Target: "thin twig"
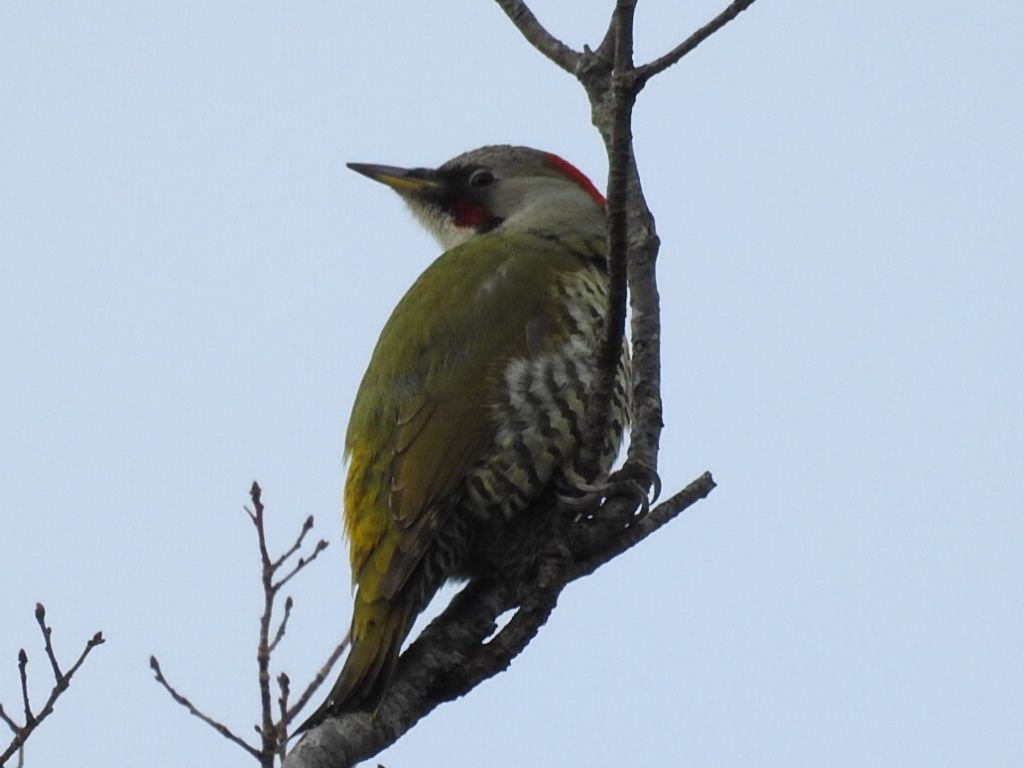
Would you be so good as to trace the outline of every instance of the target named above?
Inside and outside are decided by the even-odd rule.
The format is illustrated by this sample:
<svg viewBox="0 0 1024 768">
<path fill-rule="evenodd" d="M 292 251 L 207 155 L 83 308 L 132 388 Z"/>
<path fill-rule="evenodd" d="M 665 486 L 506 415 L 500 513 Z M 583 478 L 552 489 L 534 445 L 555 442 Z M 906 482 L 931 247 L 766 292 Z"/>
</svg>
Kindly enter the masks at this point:
<svg viewBox="0 0 1024 768">
<path fill-rule="evenodd" d="M 27 669 L 28 657 L 25 649 L 20 649 L 18 656 L 18 665 L 21 687 L 23 706 L 23 711 L 27 727 L 33 723 L 34 717 L 30 705 L 27 684 Z"/>
<path fill-rule="evenodd" d="M 2 703 L 0 703 L 0 717 L 4 722 L 8 724 L 12 731 L 17 734 L 21 729 L 21 728 L 13 719 L 9 717 L 3 707 Z"/>
<path fill-rule="evenodd" d="M 527 40 L 541 53 L 562 69 L 572 74 L 577 74 L 582 55 L 551 35 L 540 23 L 532 12 L 522 0 L 496 0 L 498 4 L 512 22 Z"/>
<path fill-rule="evenodd" d="M 312 553 L 306 558 L 300 558 L 295 567 L 287 574 L 278 581 L 272 585 L 273 592 L 277 592 L 291 579 L 316 559 L 320 553 L 328 547 L 328 541 L 321 539 L 317 543 Z"/>
<path fill-rule="evenodd" d="M 51 714 L 58 699 L 68 688 L 73 677 L 93 649 L 105 641 L 101 632 L 97 632 L 86 644 L 78 658 L 65 674 L 61 672 L 50 643 L 51 629 L 45 623 L 45 607 L 37 603 L 36 616 L 42 630 L 48 655 L 55 673 L 55 682 L 43 707 L 36 713 L 32 713 L 29 701 L 27 682 L 27 669 L 28 657 L 23 648 L 18 653 L 19 676 L 21 683 L 25 725 L 19 726 L 0 705 L 0 716 L 14 732 L 14 738 L 0 755 L 0 766 L 15 753 L 19 753 L 19 766 L 21 762 L 21 749 L 32 732 Z"/>
<path fill-rule="evenodd" d="M 350 643 L 350 637 L 347 633 L 343 640 L 337 645 L 328 658 L 295 703 L 288 711 L 286 722 L 291 723 L 320 687 L 327 678 L 333 668 Z"/>
<path fill-rule="evenodd" d="M 230 741 L 243 749 L 252 756 L 258 759 L 260 758 L 260 752 L 235 734 L 226 726 L 203 713 L 194 706 L 189 699 L 176 691 L 163 676 L 159 663 L 155 656 L 150 656 L 150 666 L 154 673 L 156 681 L 161 684 L 173 699 L 179 704 L 187 709 L 189 713 L 198 718 Z"/>
<path fill-rule="evenodd" d="M 96 632 L 93 636 L 87 643 L 77 660 L 63 677 L 65 684 L 65 688 L 69 684 L 72 677 L 82 665 L 90 652 L 96 647 L 104 643 L 105 639 L 100 632 Z"/>
<path fill-rule="evenodd" d="M 250 497 L 253 505 L 261 562 L 261 581 L 264 597 L 264 606 L 259 621 L 258 645 L 257 650 L 258 682 L 260 697 L 260 724 L 256 727 L 261 737 L 260 761 L 262 765 L 272 768 L 275 754 L 278 746 L 274 727 L 270 679 L 270 661 L 271 651 L 269 639 L 269 632 L 276 590 L 273 584 L 274 566 L 267 549 L 264 522 L 264 508 L 261 497 L 262 493 L 260 486 L 254 481 L 250 489 Z M 300 533 L 300 538 L 305 534 Z"/>
<path fill-rule="evenodd" d="M 52 629 L 45 624 L 45 608 L 42 603 L 37 603 L 35 613 L 36 619 L 44 638 L 45 651 L 51 664 L 54 676 L 56 682 L 60 683 L 63 676 L 53 650 L 51 639 Z"/>
<path fill-rule="evenodd" d="M 293 554 L 300 548 L 305 537 L 314 525 L 314 519 L 311 514 L 305 520 L 298 536 L 292 546 L 276 560 L 273 562 L 272 566 L 275 571 Z"/>
<path fill-rule="evenodd" d="M 669 52 L 655 60 L 637 68 L 637 74 L 642 81 L 646 81 L 673 65 L 693 50 L 705 40 L 738 16 L 742 12 L 752 5 L 755 0 L 737 0 L 732 3 L 711 21 L 697 30 L 684 41 Z"/>
<path fill-rule="evenodd" d="M 287 674 L 282 672 L 278 676 L 277 680 L 280 692 L 278 700 L 279 712 L 279 718 L 277 723 L 276 734 L 278 745 L 278 757 L 283 763 L 286 753 L 286 748 L 288 737 L 288 722 L 287 718 L 288 706 L 288 700 L 290 693 L 290 679 Z"/>
<path fill-rule="evenodd" d="M 257 652 L 258 685 L 260 702 L 259 722 L 254 729 L 261 739 L 259 748 L 252 746 L 221 723 L 199 711 L 188 699 L 171 687 L 163 677 L 155 657 L 151 657 L 151 665 L 158 681 L 176 701 L 208 725 L 256 758 L 263 768 L 273 768 L 276 759 L 284 759 L 288 726 L 295 714 L 295 710 L 307 701 L 322 683 L 345 646 L 336 651 L 327 667 L 311 684 L 297 706 L 289 711 L 290 679 L 283 672 L 276 677 L 281 692 L 276 701 L 280 719 L 276 720 L 275 698 L 272 693 L 271 656 L 285 636 L 295 602 L 290 595 L 285 599 L 283 615 L 271 636 L 276 599 L 282 587 L 315 559 L 329 544 L 323 540 L 319 540 L 308 557 L 300 557 L 292 569 L 275 583 L 275 574 L 301 549 L 314 525 L 313 516 L 307 517 L 291 546 L 275 559 L 271 558 L 266 535 L 266 512 L 259 483 L 253 482 L 249 490 L 251 505 L 243 508 L 256 531 L 260 560 L 260 579 L 264 599 L 259 621 Z"/>
<path fill-rule="evenodd" d="M 273 639 L 269 645 L 270 653 L 274 651 L 285 634 L 287 624 L 289 620 L 294 602 L 291 596 L 288 596 L 285 601 L 284 614 Z"/>
<path fill-rule="evenodd" d="M 272 568 L 271 560 L 267 549 L 264 525 L 263 526 L 264 507 L 262 503 L 262 490 L 255 480 L 250 487 L 250 498 L 253 506 L 252 510 L 246 509 L 256 529 L 258 538 L 258 543 L 261 560 L 265 568 Z"/>
</svg>

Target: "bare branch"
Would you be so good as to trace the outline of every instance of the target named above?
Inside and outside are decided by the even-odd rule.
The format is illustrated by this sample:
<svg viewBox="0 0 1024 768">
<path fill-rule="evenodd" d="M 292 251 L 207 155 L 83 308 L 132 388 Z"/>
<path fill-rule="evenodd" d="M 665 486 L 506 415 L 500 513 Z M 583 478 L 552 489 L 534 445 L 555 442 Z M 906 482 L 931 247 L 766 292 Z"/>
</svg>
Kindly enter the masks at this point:
<svg viewBox="0 0 1024 768">
<path fill-rule="evenodd" d="M 44 638 L 45 651 L 51 664 L 56 683 L 60 683 L 63 676 L 60 669 L 53 650 L 51 639 L 52 629 L 45 624 L 45 607 L 40 603 L 36 603 L 35 615 L 36 619 Z"/>
<path fill-rule="evenodd" d="M 684 488 L 652 509 L 648 514 L 637 519 L 635 523 L 620 530 L 603 546 L 596 548 L 579 546 L 582 538 L 577 539 L 575 549 L 582 555 L 588 549 L 592 549 L 592 553 L 580 558 L 573 564 L 571 581 L 590 574 L 606 563 L 628 550 L 672 520 L 689 507 L 708 496 L 716 485 L 710 472 L 705 472 Z"/>
<path fill-rule="evenodd" d="M 300 548 L 305 537 L 313 527 L 314 523 L 314 519 L 311 514 L 305 520 L 297 538 L 291 547 L 283 554 L 279 558 L 273 562 L 272 566 L 275 571 L 292 555 Z"/>
<path fill-rule="evenodd" d="M 19 753 L 19 766 L 22 762 L 21 753 L 22 747 L 30 735 L 53 711 L 57 701 L 70 685 L 71 679 L 82 665 L 92 649 L 105 642 L 101 632 L 97 632 L 86 644 L 77 660 L 65 674 L 61 672 L 51 644 L 52 629 L 45 623 L 45 607 L 37 602 L 35 614 L 43 635 L 45 648 L 55 676 L 55 682 L 45 703 L 38 713 L 32 714 L 28 693 L 27 670 L 28 657 L 24 649 L 19 650 L 18 663 L 25 723 L 21 727 L 6 712 L 0 704 L 0 717 L 14 733 L 14 737 L 0 755 L 0 766 L 15 753 Z"/>
<path fill-rule="evenodd" d="M 550 616 L 557 604 L 557 599 L 565 584 L 537 590 L 517 611 L 497 635 L 481 644 L 471 658 L 452 677 L 458 680 L 459 695 L 463 695 L 481 682 L 502 672 L 508 668 L 512 660 L 518 656 L 534 638 Z"/>
<path fill-rule="evenodd" d="M 264 508 L 261 497 L 263 491 L 255 480 L 250 487 L 250 496 L 253 506 L 253 510 L 246 509 L 257 532 L 259 549 L 262 563 L 265 571 L 272 568 L 272 564 L 269 555 L 266 544 L 265 531 L 263 523 Z"/>
<path fill-rule="evenodd" d="M 255 523 L 261 560 L 261 584 L 264 596 L 264 606 L 260 617 L 257 652 L 258 684 L 260 696 L 260 724 L 256 727 L 261 737 L 260 761 L 262 765 L 272 768 L 278 745 L 274 725 L 271 697 L 270 670 L 271 648 L 269 638 L 269 631 L 277 589 L 272 582 L 275 569 L 267 550 L 264 522 L 264 508 L 261 497 L 262 492 L 260 486 L 254 481 L 249 492 L 255 513 Z M 301 540 L 305 534 L 305 523 L 298 537 Z"/>
<path fill-rule="evenodd" d="M 460 697 L 484 680 L 504 670 L 533 638 L 548 619 L 564 586 L 591 572 L 640 541 L 711 491 L 715 484 L 707 472 L 687 487 L 623 530 L 595 545 L 593 538 L 579 538 L 578 555 L 564 544 L 581 524 L 567 523 L 567 515 L 537 515 L 562 533 L 542 536 L 550 544 L 532 575 L 521 582 L 475 580 L 470 582 L 402 655 L 385 697 L 375 714 L 353 713 L 327 720 L 311 729 L 288 755 L 284 768 L 340 768 L 357 764 L 387 747 L 442 703 Z M 498 615 L 518 606 L 515 616 L 492 638 Z"/>
<path fill-rule="evenodd" d="M 16 751 L 19 757 L 18 764 L 18 768 L 22 768 L 24 761 L 24 742 L 27 737 L 27 734 L 22 733 L 22 727 L 17 724 L 6 712 L 0 703 L 0 717 L 9 727 L 15 735 L 14 738 L 0 757 L 0 765 Z"/>
<path fill-rule="evenodd" d="M 296 565 L 288 574 L 271 586 L 275 593 L 282 588 L 287 582 L 317 558 L 320 553 L 328 547 L 328 541 L 321 539 L 317 543 L 313 551 L 308 558 L 300 558 Z"/>
<path fill-rule="evenodd" d="M 637 68 L 637 74 L 641 81 L 646 81 L 673 65 L 693 50 L 705 40 L 738 16 L 742 12 L 752 5 L 755 0 L 736 0 L 711 21 L 697 30 L 673 50 L 653 61 Z"/>
<path fill-rule="evenodd" d="M 27 726 L 32 724 L 35 719 L 31 710 L 27 685 L 27 667 L 28 659 L 26 651 L 20 648 L 18 656 L 18 667 L 21 687 L 23 706 L 23 712 Z"/>
<path fill-rule="evenodd" d="M 637 0 L 617 0 L 610 27 L 613 31 L 614 47 L 614 67 L 620 73 L 626 73 L 633 65 L 633 30 L 634 18 Z"/>
<path fill-rule="evenodd" d="M 163 676 L 159 663 L 155 656 L 150 656 L 150 667 L 154 672 L 156 681 L 161 684 L 164 688 L 175 701 L 187 709 L 189 713 L 201 720 L 230 741 L 243 749 L 252 756 L 259 759 L 260 752 L 232 732 L 228 727 L 208 716 L 199 710 L 184 696 L 175 690 Z"/>
<path fill-rule="evenodd" d="M 88 642 L 78 658 L 63 678 L 65 689 L 69 683 L 72 677 L 82 665 L 92 649 L 104 643 L 105 639 L 100 632 L 96 632 Z"/>
<path fill-rule="evenodd" d="M 308 557 L 300 557 L 292 569 L 275 584 L 274 576 L 301 548 L 314 524 L 312 515 L 306 518 L 292 545 L 276 559 L 272 558 L 268 547 L 266 529 L 266 510 L 262 500 L 262 489 L 255 481 L 249 489 L 251 505 L 244 508 L 256 531 L 260 560 L 260 580 L 263 592 L 263 605 L 259 620 L 258 641 L 256 654 L 260 703 L 259 723 L 254 728 L 260 739 L 259 748 L 252 746 L 221 723 L 198 710 L 187 698 L 172 687 L 163 676 L 155 657 L 151 657 L 151 665 L 157 680 L 178 703 L 230 741 L 243 748 L 265 768 L 273 768 L 276 759 L 283 759 L 287 740 L 287 728 L 297 708 L 302 706 L 320 686 L 344 648 L 344 644 L 337 649 L 326 667 L 309 686 L 298 704 L 289 712 L 290 680 L 286 674 L 280 672 L 276 679 L 281 694 L 275 697 L 280 719 L 275 721 L 275 699 L 272 692 L 271 657 L 284 638 L 295 603 L 290 595 L 285 600 L 283 614 L 272 635 L 271 633 L 276 599 L 281 588 L 315 559 L 329 545 L 323 540 L 319 540 Z"/>
<path fill-rule="evenodd" d="M 290 595 L 285 602 L 284 615 L 280 623 L 273 639 L 269 645 L 269 651 L 273 652 L 276 648 L 285 634 L 286 628 L 294 602 Z"/>
<path fill-rule="evenodd" d="M 288 704 L 288 700 L 290 693 L 290 679 L 287 674 L 282 672 L 277 678 L 280 694 L 278 699 L 279 713 L 279 719 L 277 723 L 276 733 L 278 744 L 278 758 L 283 762 L 286 754 L 287 734 L 288 718 L 287 720 Z"/>
<path fill-rule="evenodd" d="M 496 0 L 497 3 L 530 44 L 562 69 L 572 74 L 577 73 L 581 60 L 581 54 L 568 46 L 550 34 L 537 19 L 525 3 L 520 0 Z"/>
<path fill-rule="evenodd" d="M 603 339 L 598 354 L 598 369 L 600 373 L 590 405 L 583 444 L 586 454 L 582 463 L 589 480 L 596 476 L 599 460 L 606 450 L 611 406 L 624 338 L 627 300 L 628 222 L 627 176 L 630 162 L 632 138 L 630 120 L 632 106 L 636 96 L 631 80 L 633 39 L 632 30 L 636 0 L 618 0 L 610 28 L 614 44 L 612 84 L 612 110 L 613 120 L 607 135 L 609 167 L 606 210 L 608 222 L 608 254 L 609 294 Z"/>
<path fill-rule="evenodd" d="M 327 678 L 334 666 L 350 643 L 350 637 L 347 633 L 345 638 L 338 644 L 322 667 L 288 712 L 286 722 L 291 723 Z"/>
<path fill-rule="evenodd" d="M 17 733 L 21 729 L 14 720 L 8 716 L 6 712 L 3 707 L 2 703 L 0 703 L 0 718 L 10 727 L 13 732 Z"/>
</svg>

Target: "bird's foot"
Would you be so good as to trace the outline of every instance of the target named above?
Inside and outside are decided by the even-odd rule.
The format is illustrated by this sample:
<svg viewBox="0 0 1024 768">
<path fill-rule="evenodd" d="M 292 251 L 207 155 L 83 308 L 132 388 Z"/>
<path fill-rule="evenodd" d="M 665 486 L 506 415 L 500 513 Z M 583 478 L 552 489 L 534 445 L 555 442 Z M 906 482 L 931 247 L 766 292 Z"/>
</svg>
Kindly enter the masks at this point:
<svg viewBox="0 0 1024 768">
<path fill-rule="evenodd" d="M 612 522 L 600 513 L 609 506 L 601 503 L 616 499 L 625 499 L 631 503 L 625 507 L 630 511 L 624 524 L 634 517 L 647 515 L 652 503 L 660 496 L 661 482 L 656 470 L 639 462 L 629 461 L 609 477 L 596 482 L 587 482 L 575 477 L 571 487 L 558 494 L 560 502 L 566 507 L 576 512 L 577 519 L 600 519 L 604 522 Z M 622 506 L 612 505 L 617 508 L 616 518 L 621 518 Z"/>
</svg>

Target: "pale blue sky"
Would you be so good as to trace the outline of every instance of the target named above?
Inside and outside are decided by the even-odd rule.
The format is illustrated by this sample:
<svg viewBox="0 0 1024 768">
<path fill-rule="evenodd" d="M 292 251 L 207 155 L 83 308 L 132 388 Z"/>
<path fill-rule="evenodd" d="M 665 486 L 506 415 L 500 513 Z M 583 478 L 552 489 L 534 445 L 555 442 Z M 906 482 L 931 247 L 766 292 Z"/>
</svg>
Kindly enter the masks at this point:
<svg viewBox="0 0 1024 768">
<path fill-rule="evenodd" d="M 431 716 L 379 760 L 390 768 L 422 766 L 1019 766 L 1024 764 L 1024 366 L 1022 362 L 1024 217 L 1024 8 L 1016 2 L 760 2 L 683 63 L 654 81 L 640 98 L 634 134 L 646 188 L 663 242 L 665 432 L 661 472 L 669 491 L 709 468 L 721 484 L 711 497 L 634 551 L 566 592 L 551 622 L 510 671 Z M 248 736 L 257 715 L 254 649 L 259 598 L 254 541 L 241 509 L 253 478 L 264 484 L 274 538 L 282 546 L 309 513 L 332 543 L 340 537 L 341 444 L 353 393 L 385 315 L 437 249 L 388 191 L 344 169 L 344 161 L 429 165 L 486 142 L 523 143 L 559 152 L 604 184 L 604 155 L 579 86 L 527 46 L 493 3 L 7 2 L 0 4 L 0 480 L 4 587 L 0 592 L 0 701 L 17 710 L 16 650 L 27 647 L 36 702 L 50 689 L 32 609 L 44 601 L 65 660 L 98 628 L 108 637 L 28 747 L 27 766 L 247 766 L 251 759 L 180 710 L 151 680 L 146 658 L 156 652 L 169 678 L 199 704 Z M 297 611 L 277 660 L 297 683 L 311 674 L 348 623 L 348 575 L 340 545 L 293 587 Z M 645 60 L 669 48 L 725 3 L 641 2 L 637 17 L 638 55 Z M 610 2 L 535 1 L 537 14 L 574 47 L 599 40 Z"/>
</svg>

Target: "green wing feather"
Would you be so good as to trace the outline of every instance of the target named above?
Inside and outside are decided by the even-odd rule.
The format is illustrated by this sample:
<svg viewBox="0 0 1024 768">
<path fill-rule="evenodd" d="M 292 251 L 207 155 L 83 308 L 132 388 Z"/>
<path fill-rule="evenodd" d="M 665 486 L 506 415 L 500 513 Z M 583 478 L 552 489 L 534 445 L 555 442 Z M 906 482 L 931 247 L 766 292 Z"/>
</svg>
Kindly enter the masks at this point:
<svg viewBox="0 0 1024 768">
<path fill-rule="evenodd" d="M 346 493 L 346 521 L 350 536 L 354 574 L 364 598 L 393 597 L 414 570 L 450 509 L 444 502 L 486 450 L 494 434 L 492 406 L 501 395 L 502 375 L 509 361 L 554 345 L 566 330 L 559 304 L 556 285 L 560 273 L 583 267 L 583 261 L 565 249 L 535 236 L 504 233 L 501 237 L 480 237 L 444 254 L 424 272 L 395 308 L 383 331 L 357 396 L 346 440 L 347 451 L 353 456 L 372 454 L 372 460 L 353 461 L 348 482 L 357 486 L 385 481 L 388 490 L 360 494 L 362 503 L 350 509 L 350 495 Z"/>
</svg>

